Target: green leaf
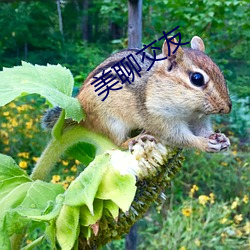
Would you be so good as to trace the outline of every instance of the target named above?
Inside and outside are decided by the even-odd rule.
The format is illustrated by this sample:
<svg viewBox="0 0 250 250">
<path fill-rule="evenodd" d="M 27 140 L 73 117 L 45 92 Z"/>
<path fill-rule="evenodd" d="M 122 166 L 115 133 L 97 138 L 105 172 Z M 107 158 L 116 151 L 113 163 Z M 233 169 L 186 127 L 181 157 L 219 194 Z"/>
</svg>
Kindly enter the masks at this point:
<svg viewBox="0 0 250 250">
<path fill-rule="evenodd" d="M 95 199 L 93 203 L 94 214 L 92 214 L 86 205 L 80 207 L 80 225 L 83 226 L 87 226 L 95 224 L 102 216 L 103 212 L 103 200 Z"/>
<path fill-rule="evenodd" d="M 34 182 L 33 182 L 28 191 L 26 196 L 23 201 L 20 205 L 20 208 L 24 208 L 28 212 L 29 209 L 36 209 L 42 212 L 46 207 L 49 200 L 55 200 L 56 196 L 59 194 L 64 193 L 64 189 L 61 185 L 50 183 L 43 182 L 39 180 L 38 180 Z"/>
<path fill-rule="evenodd" d="M 66 118 L 71 118 L 74 120 L 78 121 L 78 122 L 84 118 L 84 115 L 80 104 L 76 98 L 71 97 L 73 89 L 74 80 L 70 71 L 64 67 L 60 65 L 49 65 L 45 66 L 33 65 L 22 61 L 22 66 L 17 66 L 13 68 L 4 68 L 2 72 L 0 72 L 0 106 L 5 105 L 19 96 L 36 93 L 46 98 L 51 104 L 55 106 L 59 106 L 65 110 L 66 114 Z"/>
<path fill-rule="evenodd" d="M 121 208 L 124 212 L 128 211 L 131 204 L 134 198 L 136 190 L 136 180 L 134 176 L 129 174 L 125 175 L 121 175 L 118 171 L 111 167 L 110 166 L 105 174 L 99 187 L 98 191 L 95 198 L 111 200 Z"/>
<path fill-rule="evenodd" d="M 64 205 L 61 210 L 59 216 L 56 221 L 56 237 L 62 249 L 67 250 L 71 250 L 73 247 L 78 236 L 79 232 L 79 220 L 80 208 L 78 207 L 74 207 L 66 205 Z"/>
<path fill-rule="evenodd" d="M 53 218 L 59 214 L 62 205 L 61 205 L 63 200 L 55 198 L 60 194 L 64 192 L 63 186 L 50 183 L 46 183 L 39 180 L 32 182 L 30 178 L 26 174 L 26 173 L 19 168 L 12 158 L 4 155 L 0 155 L 1 162 L 0 167 L 0 201 L 1 205 L 0 216 L 0 225 L 1 237 L 5 239 L 2 243 L 2 249 L 9 245 L 9 237 L 15 233 L 21 233 L 23 228 L 29 224 L 31 219 L 26 216 L 41 216 L 44 211 L 50 212 L 50 217 L 54 216 Z M 55 199 L 58 203 L 56 207 L 52 206 L 51 204 Z"/>
<path fill-rule="evenodd" d="M 19 211 L 20 214 L 28 216 L 29 218 L 37 221 L 44 221 L 48 222 L 54 220 L 59 214 L 63 205 L 61 204 L 56 203 L 55 205 L 54 203 L 53 209 L 49 212 L 48 213 L 44 212 L 43 213 L 42 215 L 27 215 L 27 212 L 26 214 L 21 211 Z"/>
<path fill-rule="evenodd" d="M 54 138 L 59 139 L 61 138 L 63 128 L 65 120 L 65 111 L 66 110 L 62 109 L 61 113 L 52 130 L 52 134 Z"/>
<path fill-rule="evenodd" d="M 92 229 L 89 227 L 85 227 L 81 226 L 80 229 L 81 234 L 84 235 L 84 238 L 89 239 L 90 238 L 92 233 Z"/>
<path fill-rule="evenodd" d="M 94 161 L 90 163 L 90 165 L 72 182 L 67 190 L 66 189 L 64 204 L 72 206 L 78 206 L 87 205 L 87 206 L 93 215 L 93 203 L 96 193 L 106 171 L 110 165 L 110 154 L 104 154 L 96 157 Z"/>
<path fill-rule="evenodd" d="M 20 215 L 15 209 L 11 210 L 13 209 L 6 211 L 4 219 L 3 227 L 3 231 L 5 232 L 7 237 L 8 237 L 14 234 L 22 234 L 23 232 L 23 228 L 30 224 L 31 222 L 28 218 L 20 216 Z"/>
<path fill-rule="evenodd" d="M 69 148 L 66 152 L 66 154 L 78 160 L 86 165 L 87 165 L 91 162 L 92 162 L 95 157 L 96 152 L 96 148 L 91 144 L 83 142 L 78 142 L 80 143 L 75 144 Z"/>
<path fill-rule="evenodd" d="M 3 198 L 14 189 L 18 186 L 22 184 L 23 183 L 27 182 L 31 182 L 30 178 L 29 178 L 25 176 L 16 176 L 18 177 L 13 177 L 3 180 L 0 181 L 0 202 L 2 198 Z"/>
<path fill-rule="evenodd" d="M 0 154 L 0 181 L 3 180 L 14 177 L 21 176 L 25 176 L 28 178 L 27 174 L 21 169 L 11 157 L 3 154 Z"/>
<path fill-rule="evenodd" d="M 35 216 L 39 217 L 46 208 L 49 201 L 54 200 L 56 196 L 60 193 L 64 192 L 64 189 L 59 185 L 55 185 L 51 183 L 44 183 L 40 181 L 25 183 L 17 187 L 13 190 L 7 196 L 1 200 L 2 205 L 0 215 L 0 222 L 3 228 L 7 232 L 9 236 L 19 232 L 27 224 L 32 220 L 38 220 Z M 51 219 L 55 219 L 60 212 L 61 206 L 58 205 L 50 214 L 47 218 L 47 220 Z M 45 218 L 42 219 L 45 220 Z"/>
<path fill-rule="evenodd" d="M 35 249 L 35 247 L 39 246 L 44 240 L 45 236 L 44 238 L 44 235 L 40 236 L 40 237 L 33 241 L 29 244 L 22 248 L 20 249 L 23 250 L 30 250 Z"/>
<path fill-rule="evenodd" d="M 104 200 L 103 207 L 107 209 L 108 209 L 108 210 L 114 219 L 118 218 L 119 212 L 119 208 L 113 201 L 109 200 Z"/>
<path fill-rule="evenodd" d="M 55 248 L 56 242 L 56 230 L 55 221 L 51 221 L 46 227 L 45 234 L 46 239 L 50 242 L 51 249 L 57 249 Z"/>
<path fill-rule="evenodd" d="M 2 230 L 1 226 L 0 224 L 0 249 L 3 250 L 9 250 L 11 249 L 10 245 L 10 241 L 8 236 L 4 230 L 3 232 L 3 228 Z"/>
<path fill-rule="evenodd" d="M 4 214 L 5 216 L 6 211 L 12 208 L 16 208 L 17 206 L 21 204 L 25 197 L 27 193 L 27 192 L 32 184 L 32 182 L 27 182 L 29 183 L 24 183 L 20 185 L 15 188 L 3 198 L 1 199 L 0 204 L 1 202 L 0 219 L 0 223 L 2 219 L 3 221 Z"/>
</svg>

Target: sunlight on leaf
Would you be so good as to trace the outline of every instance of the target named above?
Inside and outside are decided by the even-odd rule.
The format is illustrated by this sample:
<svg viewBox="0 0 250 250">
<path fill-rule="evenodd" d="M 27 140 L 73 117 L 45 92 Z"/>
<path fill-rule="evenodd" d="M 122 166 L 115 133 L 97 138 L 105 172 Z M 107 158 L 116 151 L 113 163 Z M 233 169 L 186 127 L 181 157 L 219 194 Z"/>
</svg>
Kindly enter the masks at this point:
<svg viewBox="0 0 250 250">
<path fill-rule="evenodd" d="M 22 66 L 17 66 L 13 68 L 4 68 L 2 72 L 0 72 L 0 107 L 12 101 L 17 97 L 29 94 L 35 93 L 40 95 L 46 98 L 49 103 L 54 106 L 58 106 L 65 109 L 66 114 L 66 118 L 71 118 L 74 120 L 78 121 L 78 122 L 84 118 L 84 115 L 80 104 L 76 98 L 71 97 L 72 95 L 74 80 L 72 75 L 70 71 L 64 67 L 60 65 L 49 65 L 45 66 L 33 65 L 22 61 Z"/>
</svg>

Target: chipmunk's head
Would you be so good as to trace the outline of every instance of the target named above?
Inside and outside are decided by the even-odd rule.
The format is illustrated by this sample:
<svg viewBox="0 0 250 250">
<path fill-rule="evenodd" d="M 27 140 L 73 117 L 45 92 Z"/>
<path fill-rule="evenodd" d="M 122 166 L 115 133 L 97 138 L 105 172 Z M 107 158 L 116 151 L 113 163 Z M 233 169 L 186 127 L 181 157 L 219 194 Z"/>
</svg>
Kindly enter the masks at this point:
<svg viewBox="0 0 250 250">
<path fill-rule="evenodd" d="M 217 65 L 204 53 L 205 47 L 201 37 L 194 36 L 191 41 L 191 48 L 184 48 L 179 47 L 174 54 L 172 52 L 176 49 L 176 45 L 170 42 L 179 43 L 174 38 L 168 43 L 165 41 L 162 48 L 162 57 L 169 57 L 161 62 L 157 72 L 161 74 L 162 83 L 166 89 L 161 91 L 169 95 L 170 90 L 172 96 L 171 101 L 174 106 L 179 108 L 179 110 L 183 109 L 187 110 L 191 108 L 193 112 L 196 112 L 206 114 L 213 114 L 218 113 L 225 114 L 230 112 L 232 106 L 227 87 L 224 77 Z M 167 95 L 165 99 L 170 99 Z M 170 52 L 170 56 L 168 56 L 168 52 Z"/>
</svg>

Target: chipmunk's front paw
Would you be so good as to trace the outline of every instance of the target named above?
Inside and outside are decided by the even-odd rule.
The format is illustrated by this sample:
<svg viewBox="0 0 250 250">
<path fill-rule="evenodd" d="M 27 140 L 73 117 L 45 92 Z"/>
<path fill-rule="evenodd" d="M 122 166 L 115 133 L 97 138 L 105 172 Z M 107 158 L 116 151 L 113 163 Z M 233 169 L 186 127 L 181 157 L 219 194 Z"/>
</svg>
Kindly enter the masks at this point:
<svg viewBox="0 0 250 250">
<path fill-rule="evenodd" d="M 229 140 L 224 134 L 220 133 L 213 133 L 215 134 L 211 134 L 208 139 L 208 147 L 207 152 L 218 152 L 227 150 L 230 146 L 230 142 Z"/>
</svg>

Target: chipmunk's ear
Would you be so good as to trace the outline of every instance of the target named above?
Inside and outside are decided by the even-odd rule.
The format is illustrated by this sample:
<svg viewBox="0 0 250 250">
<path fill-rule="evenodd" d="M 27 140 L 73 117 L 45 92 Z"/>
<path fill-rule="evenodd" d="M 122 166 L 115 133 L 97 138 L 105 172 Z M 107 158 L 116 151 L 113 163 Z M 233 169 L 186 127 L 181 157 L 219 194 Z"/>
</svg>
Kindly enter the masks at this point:
<svg viewBox="0 0 250 250">
<path fill-rule="evenodd" d="M 174 43 L 178 44 L 178 41 L 174 38 L 171 40 L 169 40 L 172 37 L 168 37 L 168 42 L 165 40 L 162 48 L 162 52 L 165 57 L 168 57 L 169 60 L 173 60 L 180 61 L 182 58 L 184 53 L 182 48 L 179 46 L 177 50 L 176 49 L 178 45 L 172 44 Z M 175 52 L 173 55 L 174 50 Z"/>
<path fill-rule="evenodd" d="M 200 37 L 196 36 L 194 36 L 191 41 L 191 48 L 194 49 L 199 50 L 203 52 L 205 51 L 205 46 L 203 41 Z"/>
</svg>

